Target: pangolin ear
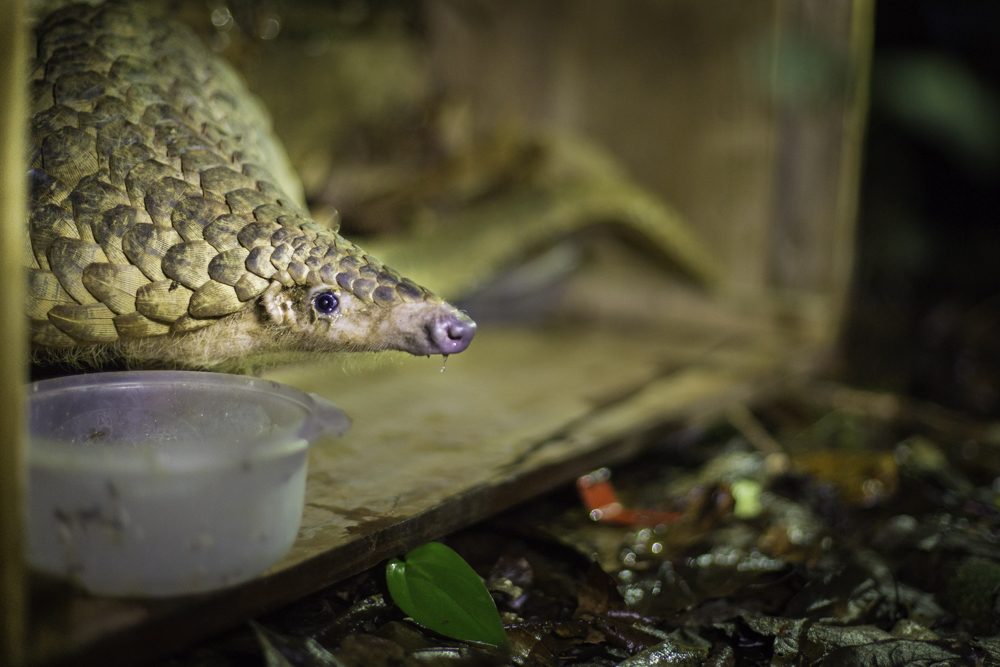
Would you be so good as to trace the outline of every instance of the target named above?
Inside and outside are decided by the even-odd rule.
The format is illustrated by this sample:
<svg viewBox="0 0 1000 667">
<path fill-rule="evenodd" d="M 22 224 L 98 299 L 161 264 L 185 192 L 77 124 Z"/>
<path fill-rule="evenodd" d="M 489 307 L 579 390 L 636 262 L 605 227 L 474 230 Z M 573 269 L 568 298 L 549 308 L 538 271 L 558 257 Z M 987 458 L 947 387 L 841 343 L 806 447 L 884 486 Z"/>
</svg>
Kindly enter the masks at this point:
<svg viewBox="0 0 1000 667">
<path fill-rule="evenodd" d="M 281 283 L 274 280 L 259 298 L 259 302 L 273 323 L 278 326 L 287 326 L 293 324 L 296 318 L 292 300 L 288 291 L 284 290 Z"/>
</svg>

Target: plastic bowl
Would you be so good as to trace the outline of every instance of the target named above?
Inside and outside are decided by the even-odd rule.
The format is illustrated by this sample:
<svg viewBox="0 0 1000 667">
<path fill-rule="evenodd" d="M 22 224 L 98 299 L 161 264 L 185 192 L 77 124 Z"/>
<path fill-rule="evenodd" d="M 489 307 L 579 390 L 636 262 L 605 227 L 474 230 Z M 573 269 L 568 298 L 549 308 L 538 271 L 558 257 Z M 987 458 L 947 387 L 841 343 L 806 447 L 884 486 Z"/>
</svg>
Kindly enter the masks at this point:
<svg viewBox="0 0 1000 667">
<path fill-rule="evenodd" d="M 255 378 L 202 372 L 156 371 L 81 375 L 33 383 L 29 388 L 30 478 L 28 508 L 28 562 L 40 572 L 72 579 L 95 594 L 122 596 L 166 596 L 204 592 L 245 581 L 277 562 L 293 544 L 301 520 L 309 444 L 322 433 L 343 434 L 351 424 L 345 414 L 328 401 L 281 384 Z"/>
</svg>

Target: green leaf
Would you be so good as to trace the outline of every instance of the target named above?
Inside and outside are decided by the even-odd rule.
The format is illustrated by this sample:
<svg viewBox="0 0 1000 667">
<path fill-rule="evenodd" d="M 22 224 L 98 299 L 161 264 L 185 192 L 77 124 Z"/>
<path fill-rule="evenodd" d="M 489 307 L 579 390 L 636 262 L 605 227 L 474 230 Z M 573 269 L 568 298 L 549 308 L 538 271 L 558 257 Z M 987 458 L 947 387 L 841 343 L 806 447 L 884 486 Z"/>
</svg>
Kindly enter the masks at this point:
<svg viewBox="0 0 1000 667">
<path fill-rule="evenodd" d="M 454 551 L 441 543 L 431 542 L 406 553 L 405 561 L 393 558 L 387 566 L 386 578 L 390 594 L 397 605 L 420 625 L 446 636 L 465 641 L 478 642 L 509 649 L 509 644 L 493 599 L 475 571 Z"/>
</svg>

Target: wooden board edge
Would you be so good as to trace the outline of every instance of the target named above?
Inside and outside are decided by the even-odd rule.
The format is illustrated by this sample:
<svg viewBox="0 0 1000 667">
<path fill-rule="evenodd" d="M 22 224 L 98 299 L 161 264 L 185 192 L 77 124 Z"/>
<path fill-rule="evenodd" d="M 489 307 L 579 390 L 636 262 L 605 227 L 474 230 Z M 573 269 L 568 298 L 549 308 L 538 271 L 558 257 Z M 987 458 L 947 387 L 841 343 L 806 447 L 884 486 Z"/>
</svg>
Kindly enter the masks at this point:
<svg viewBox="0 0 1000 667">
<path fill-rule="evenodd" d="M 23 510 L 26 494 L 26 449 L 23 412 L 24 398 L 23 388 L 27 375 L 26 323 L 23 314 L 24 283 L 23 274 L 27 185 L 23 163 L 26 145 L 27 67 L 26 4 L 24 0 L 11 0 L 0 4 L 0 282 L 0 319 L 3 323 L 3 343 L 0 347 L 0 664 L 16 667 L 25 662 L 27 605 L 23 551 L 24 537 Z"/>
</svg>

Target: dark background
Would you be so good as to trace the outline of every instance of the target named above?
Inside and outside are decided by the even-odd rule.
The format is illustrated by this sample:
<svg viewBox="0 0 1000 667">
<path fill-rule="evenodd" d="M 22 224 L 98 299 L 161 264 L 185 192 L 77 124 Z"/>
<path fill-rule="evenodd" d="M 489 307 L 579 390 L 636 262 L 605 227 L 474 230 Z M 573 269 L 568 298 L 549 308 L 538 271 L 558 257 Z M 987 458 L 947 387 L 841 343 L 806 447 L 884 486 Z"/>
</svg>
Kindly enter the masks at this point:
<svg viewBox="0 0 1000 667">
<path fill-rule="evenodd" d="M 1000 417 L 1000 146 L 1000 3 L 990 0 L 878 0 L 871 108 L 863 179 L 853 300 L 843 344 L 843 379 L 866 386 L 915 395 L 983 417 Z"/>
</svg>

